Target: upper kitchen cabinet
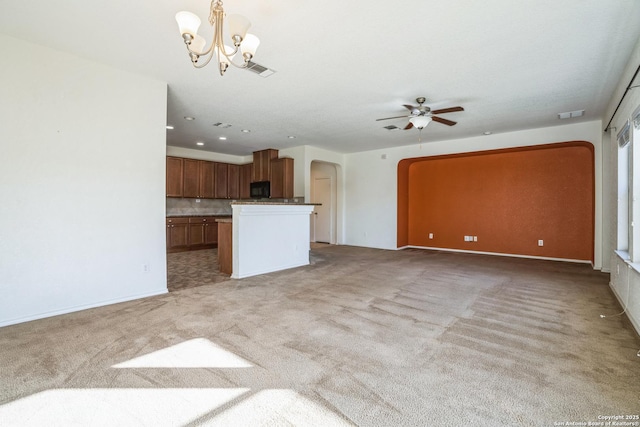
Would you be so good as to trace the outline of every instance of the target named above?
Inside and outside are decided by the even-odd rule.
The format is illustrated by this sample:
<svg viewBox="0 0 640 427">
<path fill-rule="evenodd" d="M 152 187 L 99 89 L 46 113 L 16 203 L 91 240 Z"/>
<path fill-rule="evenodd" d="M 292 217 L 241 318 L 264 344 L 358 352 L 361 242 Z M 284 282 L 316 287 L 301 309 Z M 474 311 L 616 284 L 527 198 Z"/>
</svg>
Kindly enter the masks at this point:
<svg viewBox="0 0 640 427">
<path fill-rule="evenodd" d="M 183 197 L 192 198 L 214 198 L 214 163 L 208 161 L 188 159 L 183 159 Z"/>
<path fill-rule="evenodd" d="M 280 158 L 271 160 L 271 175 L 270 184 L 271 198 L 293 198 L 293 183 L 294 173 L 293 169 L 294 161 L 292 158 Z"/>
<path fill-rule="evenodd" d="M 215 163 L 215 198 L 228 198 L 228 175 L 229 165 L 225 163 Z"/>
<path fill-rule="evenodd" d="M 166 157 L 166 191 L 167 197 L 183 197 L 183 159 L 175 157 Z"/>
<path fill-rule="evenodd" d="M 236 199 L 240 198 L 240 173 L 241 169 L 240 165 L 232 164 L 228 164 L 228 180 L 227 184 L 228 192 L 227 196 L 232 199 Z"/>
<path fill-rule="evenodd" d="M 253 153 L 253 171 L 252 182 L 269 181 L 270 179 L 271 167 L 271 163 L 273 160 L 278 158 L 278 150 L 272 149 L 267 149 L 265 150 L 257 151 Z"/>
<path fill-rule="evenodd" d="M 183 197 L 192 198 L 199 198 L 199 160 L 187 159 L 183 159 Z"/>
<path fill-rule="evenodd" d="M 215 163 L 210 161 L 200 161 L 199 175 L 200 177 L 199 187 L 201 196 L 201 198 L 215 198 Z"/>
<path fill-rule="evenodd" d="M 250 184 L 252 181 L 253 167 L 253 163 L 242 165 L 240 167 L 240 199 L 246 199 L 250 198 Z"/>
</svg>

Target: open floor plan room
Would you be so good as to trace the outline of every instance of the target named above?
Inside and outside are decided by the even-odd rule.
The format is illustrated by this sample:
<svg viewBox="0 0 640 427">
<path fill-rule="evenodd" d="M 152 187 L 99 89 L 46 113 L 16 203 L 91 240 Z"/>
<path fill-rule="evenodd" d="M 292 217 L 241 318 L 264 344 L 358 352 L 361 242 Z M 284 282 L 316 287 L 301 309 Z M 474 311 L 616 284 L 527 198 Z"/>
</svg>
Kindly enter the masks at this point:
<svg viewBox="0 0 640 427">
<path fill-rule="evenodd" d="M 97 424 L 166 426 L 189 425 L 329 425 L 548 426 L 567 421 L 596 421 L 605 414 L 637 414 L 640 379 L 636 355 L 640 341 L 625 316 L 599 317 L 622 311 L 608 285 L 608 276 L 583 264 L 410 249 L 397 251 L 345 246 L 313 245 L 309 266 L 238 280 L 230 280 L 177 290 L 168 294 L 0 328 L 0 416 L 3 425 Z"/>
</svg>

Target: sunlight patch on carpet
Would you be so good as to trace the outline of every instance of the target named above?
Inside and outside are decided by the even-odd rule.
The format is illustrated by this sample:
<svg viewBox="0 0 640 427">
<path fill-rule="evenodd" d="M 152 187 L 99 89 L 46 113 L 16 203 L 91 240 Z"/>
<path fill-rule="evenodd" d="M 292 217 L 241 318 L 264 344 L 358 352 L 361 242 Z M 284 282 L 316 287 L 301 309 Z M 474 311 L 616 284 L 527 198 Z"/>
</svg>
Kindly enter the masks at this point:
<svg viewBox="0 0 640 427">
<path fill-rule="evenodd" d="M 249 368 L 253 366 L 249 362 L 205 338 L 198 338 L 168 347 L 112 366 L 114 368 Z"/>
<path fill-rule="evenodd" d="M 30 426 L 63 425 L 94 426 L 98 425 L 127 426 L 171 426 L 184 425 L 210 413 L 226 403 L 248 392 L 247 388 L 222 389 L 218 388 L 201 388 L 187 389 L 183 388 L 163 389 L 117 389 L 54 389 L 41 392 L 0 406 L 0 416 L 1 424 L 7 426 Z"/>
<path fill-rule="evenodd" d="M 332 411 L 290 389 L 265 389 L 248 396 L 241 401 L 215 417 L 209 425 L 232 426 L 240 425 L 249 426 L 255 426 L 259 425 L 268 426 L 288 425 L 295 426 L 321 426 L 325 427 L 338 426 L 351 426 L 354 425 Z"/>
</svg>

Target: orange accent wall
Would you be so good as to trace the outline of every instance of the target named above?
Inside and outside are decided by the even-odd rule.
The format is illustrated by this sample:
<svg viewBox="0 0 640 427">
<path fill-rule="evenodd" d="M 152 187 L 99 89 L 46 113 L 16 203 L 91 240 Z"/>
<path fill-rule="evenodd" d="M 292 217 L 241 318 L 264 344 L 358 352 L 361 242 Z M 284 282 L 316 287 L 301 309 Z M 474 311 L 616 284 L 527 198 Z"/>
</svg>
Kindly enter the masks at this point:
<svg viewBox="0 0 640 427">
<path fill-rule="evenodd" d="M 416 246 L 593 261 L 594 229 L 594 155 L 592 143 L 575 141 L 547 145 L 401 160 L 398 166 L 398 246 Z M 477 242 L 464 242 L 464 235 L 477 236 Z M 544 246 L 538 246 L 538 240 L 544 240 Z"/>
</svg>

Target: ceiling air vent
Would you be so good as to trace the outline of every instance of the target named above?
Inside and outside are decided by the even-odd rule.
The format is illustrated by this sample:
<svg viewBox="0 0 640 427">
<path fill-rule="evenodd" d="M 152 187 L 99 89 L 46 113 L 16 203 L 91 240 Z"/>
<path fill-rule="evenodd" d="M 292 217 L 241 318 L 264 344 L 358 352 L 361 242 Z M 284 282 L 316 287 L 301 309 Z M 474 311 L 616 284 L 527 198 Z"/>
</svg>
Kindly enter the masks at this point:
<svg viewBox="0 0 640 427">
<path fill-rule="evenodd" d="M 267 77 L 275 73 L 275 71 L 264 66 L 251 61 L 248 61 L 246 69 L 262 77 Z"/>
<path fill-rule="evenodd" d="M 223 128 L 230 128 L 232 125 L 228 123 L 224 123 L 218 122 L 219 123 L 214 123 L 213 126 Z"/>
<path fill-rule="evenodd" d="M 585 111 L 586 110 L 577 110 L 575 111 L 559 113 L 558 114 L 558 118 L 561 119 L 566 119 L 580 117 L 584 115 Z"/>
</svg>

